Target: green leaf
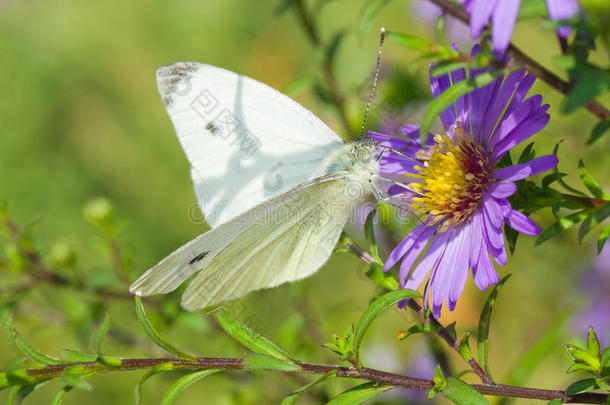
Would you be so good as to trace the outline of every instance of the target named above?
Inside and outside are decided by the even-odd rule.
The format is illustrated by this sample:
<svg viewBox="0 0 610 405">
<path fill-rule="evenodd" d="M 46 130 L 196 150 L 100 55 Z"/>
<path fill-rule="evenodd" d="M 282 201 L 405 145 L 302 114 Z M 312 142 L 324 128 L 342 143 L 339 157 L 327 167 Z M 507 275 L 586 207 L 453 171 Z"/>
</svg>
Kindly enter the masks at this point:
<svg viewBox="0 0 610 405">
<path fill-rule="evenodd" d="M 192 384 L 210 375 L 219 371 L 215 369 L 207 369 L 194 372 L 186 375 L 180 378 L 171 385 L 162 398 L 161 405 L 172 405 L 179 394 L 185 389 Z"/>
<path fill-rule="evenodd" d="M 579 159 L 578 167 L 579 169 L 579 174 L 583 183 L 586 187 L 592 194 L 594 196 L 598 198 L 603 199 L 610 200 L 610 194 L 605 193 L 600 186 L 592 177 L 586 168 L 582 159 Z"/>
<path fill-rule="evenodd" d="M 68 349 L 63 349 L 60 353 L 61 357 L 68 362 L 92 362 L 98 360 L 97 356 L 81 352 L 75 351 Z"/>
<path fill-rule="evenodd" d="M 535 142 L 531 142 L 525 147 L 520 156 L 518 160 L 518 164 L 522 164 L 527 162 L 535 158 L 535 152 L 533 151 L 533 147 Z"/>
<path fill-rule="evenodd" d="M 91 386 L 84 378 L 84 377 L 92 374 L 96 371 L 87 370 L 82 365 L 76 365 L 65 368 L 62 374 L 62 378 L 65 383 L 70 386 L 76 388 L 88 391 L 92 390 Z"/>
<path fill-rule="evenodd" d="M 610 130 L 610 119 L 606 119 L 606 120 L 601 121 L 595 125 L 591 133 L 589 138 L 587 140 L 587 145 L 591 145 L 592 144 L 599 139 L 606 133 Z"/>
<path fill-rule="evenodd" d="M 148 337 L 158 346 L 168 352 L 173 354 L 178 357 L 195 360 L 197 357 L 182 351 L 172 345 L 160 336 L 148 318 L 145 311 L 141 298 L 138 296 L 135 297 L 137 319 L 138 319 Z"/>
<path fill-rule="evenodd" d="M 367 215 L 364 226 L 364 234 L 367 242 L 369 246 L 369 253 L 379 262 L 383 261 L 380 259 L 376 241 L 374 231 L 374 221 L 377 211 L 378 210 L 374 209 Z"/>
<path fill-rule="evenodd" d="M 566 100 L 562 106 L 562 112 L 569 113 L 586 103 L 610 88 L 610 71 L 602 69 L 590 63 L 578 63 L 572 71 L 576 79 L 575 84 L 570 90 Z"/>
<path fill-rule="evenodd" d="M 589 327 L 587 342 L 587 350 L 591 356 L 593 356 L 599 358 L 600 354 L 600 346 L 598 338 L 592 326 Z"/>
<path fill-rule="evenodd" d="M 167 362 L 158 365 L 152 368 L 145 373 L 139 381 L 136 386 L 134 390 L 134 400 L 137 405 L 141 405 L 143 396 L 142 389 L 143 383 L 148 379 L 153 376 L 162 372 L 173 370 L 174 366 L 172 362 Z"/>
<path fill-rule="evenodd" d="M 23 353 L 29 358 L 34 361 L 41 364 L 52 365 L 56 365 L 65 364 L 65 362 L 47 355 L 41 352 L 36 350 L 22 339 L 14 328 L 10 327 L 9 330 L 9 338 L 14 347 Z"/>
<path fill-rule="evenodd" d="M 437 77 L 451 72 L 455 70 L 468 67 L 470 65 L 466 62 L 446 61 L 441 61 L 433 65 L 430 71 L 430 75 Z"/>
<path fill-rule="evenodd" d="M 387 37 L 391 40 L 409 49 L 421 51 L 428 51 L 434 47 L 435 45 L 431 42 L 413 35 L 396 32 L 392 31 L 387 31 Z"/>
<path fill-rule="evenodd" d="M 478 358 L 481 365 L 488 375 L 490 374 L 488 358 L 489 336 L 491 315 L 499 292 L 511 275 L 509 274 L 502 279 L 492 290 L 481 313 L 478 326 L 477 342 L 478 354 Z"/>
<path fill-rule="evenodd" d="M 590 368 L 591 372 L 596 373 L 601 370 L 601 365 L 599 357 L 599 352 L 595 355 L 590 354 L 589 351 L 580 348 L 576 346 L 571 344 L 566 344 L 566 350 L 568 354 L 576 363 L 583 364 Z"/>
<path fill-rule="evenodd" d="M 354 387 L 340 394 L 327 403 L 327 405 L 351 405 L 363 403 L 391 389 L 396 388 L 392 386 L 380 385 L 375 382 L 368 382 Z"/>
<path fill-rule="evenodd" d="M 369 29 L 371 25 L 374 18 L 383 7 L 388 4 L 389 0 L 369 0 L 365 6 L 363 11 L 358 25 L 357 32 L 358 41 L 362 43 L 364 36 Z"/>
<path fill-rule="evenodd" d="M 564 173 L 556 172 L 558 173 L 552 173 L 547 175 L 542 179 L 541 184 L 543 188 L 545 188 L 552 184 L 554 182 L 566 176 L 568 174 Z"/>
<path fill-rule="evenodd" d="M 608 370 L 610 367 L 610 347 L 606 347 L 602 352 L 600 359 L 601 367 L 604 373 L 604 375 L 608 375 L 610 371 L 610 370 Z"/>
<path fill-rule="evenodd" d="M 69 386 L 64 386 L 55 396 L 52 401 L 52 405 L 61 405 L 67 393 L 71 391 L 74 387 L 67 385 Z"/>
<path fill-rule="evenodd" d="M 384 272 L 383 265 L 375 262 L 367 264 L 367 269 L 365 275 L 370 279 L 382 287 L 387 290 L 397 290 L 400 286 L 399 282 L 396 279 L 390 272 Z"/>
<path fill-rule="evenodd" d="M 570 228 L 574 225 L 586 219 L 591 211 L 589 209 L 585 209 L 569 215 L 564 217 L 561 217 L 559 221 L 546 229 L 539 235 L 535 243 L 535 247 L 543 243 L 561 232 Z"/>
<path fill-rule="evenodd" d="M 469 385 L 460 380 L 451 377 L 447 379 L 447 387 L 442 391 L 442 395 L 459 405 L 491 405 L 489 401 L 484 396 Z"/>
<path fill-rule="evenodd" d="M 298 399 L 308 390 L 312 387 L 328 379 L 335 378 L 337 374 L 337 370 L 333 370 L 328 372 L 312 382 L 298 389 L 291 393 L 283 399 L 280 405 L 291 405 L 295 404 Z"/>
<path fill-rule="evenodd" d="M 374 319 L 375 319 L 386 309 L 399 301 L 410 298 L 420 298 L 422 297 L 420 293 L 416 291 L 405 289 L 398 290 L 389 292 L 375 299 L 369 306 L 360 319 L 355 329 L 353 344 L 353 349 L 356 361 L 360 368 L 359 352 L 359 348 L 363 337 L 367 329 Z"/>
<path fill-rule="evenodd" d="M 597 384 L 594 378 L 586 378 L 588 379 L 583 379 L 575 382 L 570 385 L 565 391 L 566 395 L 570 395 L 570 396 L 597 389 Z"/>
<path fill-rule="evenodd" d="M 461 355 L 463 359 L 467 362 L 468 362 L 474 358 L 471 351 L 469 340 L 471 333 L 469 330 L 464 336 L 460 342 L 459 349 Z"/>
<path fill-rule="evenodd" d="M 487 85 L 497 78 L 500 74 L 502 70 L 495 70 L 483 73 L 467 80 L 463 80 L 451 86 L 431 102 L 422 120 L 420 127 L 420 135 L 424 142 L 429 130 L 434 122 L 441 113 L 453 103 L 456 99 L 474 89 Z"/>
<path fill-rule="evenodd" d="M 47 380 L 34 384 L 30 385 L 18 386 L 14 387 L 14 388 L 9 395 L 7 403 L 13 405 L 18 405 L 30 394 L 39 388 L 46 384 L 51 380 Z"/>
<path fill-rule="evenodd" d="M 226 312 L 222 310 L 217 311 L 217 317 L 218 321 L 224 330 L 233 338 L 249 349 L 257 353 L 265 354 L 289 361 L 295 361 L 292 357 L 276 345 L 247 327 L 233 318 Z"/>
<path fill-rule="evenodd" d="M 598 254 L 601 254 L 602 250 L 603 249 L 610 234 L 610 224 L 602 228 L 602 230 L 598 236 L 597 243 L 597 250 Z"/>
<path fill-rule="evenodd" d="M 93 339 L 93 344 L 97 354 L 98 358 L 102 358 L 102 346 L 103 340 L 110 327 L 111 323 L 110 316 L 107 312 L 103 321 L 98 328 L 94 334 Z"/>
<path fill-rule="evenodd" d="M 561 398 L 557 398 L 552 400 L 547 403 L 549 405 L 561 405 L 563 404 L 563 400 Z"/>
<path fill-rule="evenodd" d="M 407 330 L 400 333 L 399 336 L 399 340 L 404 340 L 410 336 L 415 334 L 424 333 L 435 333 L 439 332 L 442 328 L 438 325 L 434 325 L 427 323 L 423 324 L 418 324 L 411 327 Z"/>
<path fill-rule="evenodd" d="M 297 371 L 301 370 L 301 367 L 294 363 L 285 361 L 269 355 L 256 353 L 258 354 L 250 354 L 244 358 L 244 369 L 249 370 L 267 370 L 290 371 Z"/>
</svg>

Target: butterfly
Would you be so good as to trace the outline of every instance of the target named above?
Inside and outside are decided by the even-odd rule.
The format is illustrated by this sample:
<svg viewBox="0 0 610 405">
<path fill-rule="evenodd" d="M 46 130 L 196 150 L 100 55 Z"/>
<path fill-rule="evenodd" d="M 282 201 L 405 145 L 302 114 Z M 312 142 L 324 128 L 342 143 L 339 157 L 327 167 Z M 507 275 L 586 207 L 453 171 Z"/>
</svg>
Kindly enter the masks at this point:
<svg viewBox="0 0 610 405">
<path fill-rule="evenodd" d="M 186 310 L 196 310 L 243 296 L 251 291 L 273 287 L 312 275 L 329 259 L 353 208 L 380 192 L 375 183 L 379 170 L 376 143 L 365 137 L 348 144 L 311 112 L 289 97 L 258 81 L 218 67 L 192 62 L 180 62 L 158 69 L 157 74 L 158 90 L 191 166 L 191 174 L 199 206 L 211 229 L 179 248 L 146 272 L 131 285 L 130 292 L 142 296 L 170 293 L 192 276 L 180 303 Z"/>
</svg>

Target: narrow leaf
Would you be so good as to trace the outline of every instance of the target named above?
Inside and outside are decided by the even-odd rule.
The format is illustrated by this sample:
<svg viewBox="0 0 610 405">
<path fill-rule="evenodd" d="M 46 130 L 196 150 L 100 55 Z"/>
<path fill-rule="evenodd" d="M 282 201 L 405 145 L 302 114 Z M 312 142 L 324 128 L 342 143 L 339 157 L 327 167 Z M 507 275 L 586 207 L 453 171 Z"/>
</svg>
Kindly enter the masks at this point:
<svg viewBox="0 0 610 405">
<path fill-rule="evenodd" d="M 579 174 L 583 183 L 586 187 L 592 194 L 594 196 L 598 198 L 603 199 L 610 200 L 610 194 L 605 193 L 600 186 L 592 177 L 586 168 L 582 159 L 579 159 L 578 167 L 579 169 Z"/>
<path fill-rule="evenodd" d="M 100 358 L 102 355 L 102 346 L 103 340 L 110 327 L 111 322 L 109 313 L 106 313 L 105 317 L 103 321 L 98 328 L 93 337 L 93 344 L 97 354 Z"/>
<path fill-rule="evenodd" d="M 455 70 L 468 67 L 470 65 L 466 62 L 445 61 L 441 61 L 434 64 L 430 71 L 431 75 L 437 77 L 451 72 Z"/>
<path fill-rule="evenodd" d="M 587 145 L 591 145 L 592 144 L 599 139 L 606 133 L 610 130 L 610 119 L 605 119 L 607 120 L 601 121 L 597 124 L 596 124 L 591 133 L 589 138 L 587 140 Z"/>
<path fill-rule="evenodd" d="M 85 369 L 83 366 L 77 365 L 65 368 L 62 374 L 62 378 L 65 383 L 70 386 L 80 389 L 89 391 L 93 388 L 91 386 L 83 377 L 92 374 L 92 371 Z"/>
<path fill-rule="evenodd" d="M 591 211 L 589 209 L 585 209 L 569 215 L 564 217 L 561 217 L 558 222 L 552 225 L 543 231 L 538 237 L 535 243 L 535 247 L 543 243 L 552 237 L 580 222 L 587 218 L 587 217 Z"/>
<path fill-rule="evenodd" d="M 250 354 L 244 358 L 244 369 L 249 370 L 267 370 L 290 371 L 296 371 L 301 370 L 301 367 L 291 362 L 288 362 L 269 355 L 255 353 L 257 354 Z"/>
<path fill-rule="evenodd" d="M 574 395 L 593 390 L 598 389 L 597 384 L 594 378 L 586 378 L 588 379 L 583 379 L 575 382 L 570 385 L 565 391 L 566 395 Z"/>
<path fill-rule="evenodd" d="M 387 32 L 387 37 L 391 40 L 409 49 L 421 51 L 428 51 L 435 45 L 428 41 L 413 35 L 407 34 L 391 31 Z"/>
<path fill-rule="evenodd" d="M 381 296 L 374 300 L 369 306 L 360 319 L 355 329 L 353 344 L 353 349 L 357 363 L 360 367 L 359 352 L 359 348 L 363 337 L 367 329 L 374 319 L 376 319 L 385 309 L 401 300 L 411 298 L 420 298 L 422 297 L 420 293 L 416 291 L 405 289 L 392 291 Z"/>
<path fill-rule="evenodd" d="M 374 221 L 377 211 L 378 210 L 374 209 L 367 215 L 364 226 L 364 232 L 366 240 L 369 246 L 369 252 L 378 262 L 382 262 L 379 256 L 377 245 L 374 232 Z"/>
<path fill-rule="evenodd" d="M 168 352 L 173 354 L 178 357 L 196 360 L 197 357 L 182 351 L 172 345 L 160 336 L 148 318 L 145 311 L 141 298 L 137 295 L 135 299 L 136 305 L 136 312 L 137 318 L 140 322 L 145 332 L 152 341 L 158 346 Z"/>
<path fill-rule="evenodd" d="M 442 395 L 459 405 L 491 405 L 489 401 L 484 396 L 469 385 L 458 379 L 451 377 L 447 379 L 447 387 L 442 391 Z"/>
<path fill-rule="evenodd" d="M 202 370 L 191 373 L 184 376 L 175 381 L 172 385 L 166 392 L 162 398 L 161 405 L 172 405 L 179 394 L 185 389 L 192 384 L 202 379 L 207 376 L 220 371 L 215 369 L 209 370 Z"/>
<path fill-rule="evenodd" d="M 46 384 L 51 380 L 48 380 L 38 383 L 30 385 L 18 386 L 14 387 L 14 388 L 9 395 L 7 403 L 13 405 L 18 405 L 30 394 L 39 388 Z"/>
<path fill-rule="evenodd" d="M 61 405 L 67 393 L 71 391 L 74 387 L 67 385 L 69 386 L 64 386 L 55 396 L 52 401 L 52 405 Z"/>
<path fill-rule="evenodd" d="M 280 405 L 291 405 L 295 404 L 298 399 L 308 390 L 314 386 L 328 379 L 336 378 L 337 373 L 337 369 L 327 373 L 310 383 L 298 389 L 291 393 L 283 399 Z"/>
<path fill-rule="evenodd" d="M 604 227 L 600 233 L 598 237 L 597 247 L 598 253 L 599 254 L 600 254 L 607 240 L 610 235 L 610 224 Z"/>
<path fill-rule="evenodd" d="M 490 374 L 488 358 L 489 338 L 491 315 L 499 292 L 511 275 L 509 274 L 502 279 L 492 290 L 481 313 L 478 326 L 477 344 L 478 352 L 478 358 L 481 365 L 489 376 Z"/>
<path fill-rule="evenodd" d="M 60 357 L 61 357 L 68 362 L 92 362 L 97 360 L 97 356 L 81 352 L 75 351 L 68 349 L 63 349 L 60 353 Z"/>
<path fill-rule="evenodd" d="M 173 370 L 174 367 L 172 362 L 167 362 L 158 365 L 154 367 L 147 371 L 139 381 L 136 386 L 134 390 L 134 400 L 136 405 L 141 405 L 143 396 L 142 389 L 143 383 L 148 379 L 153 376 L 162 372 Z"/>
<path fill-rule="evenodd" d="M 289 361 L 295 361 L 292 357 L 276 345 L 247 327 L 233 318 L 226 312 L 223 310 L 219 310 L 217 314 L 218 321 L 222 327 L 227 333 L 246 347 L 257 353 L 265 354 Z"/>
<path fill-rule="evenodd" d="M 408 330 L 400 332 L 398 337 L 400 340 L 404 340 L 410 336 L 415 334 L 424 333 L 436 333 L 440 331 L 441 327 L 437 325 L 434 325 L 427 323 L 423 324 L 418 324 L 411 327 Z"/>
<path fill-rule="evenodd" d="M 501 72 L 497 70 L 484 73 L 467 80 L 463 80 L 451 86 L 431 102 L 425 114 L 420 127 L 420 135 L 424 142 L 429 130 L 434 122 L 441 113 L 443 111 L 451 105 L 456 99 L 472 90 L 486 85 L 490 83 L 498 77 Z"/>
<path fill-rule="evenodd" d="M 56 365 L 65 364 L 65 362 L 47 355 L 35 349 L 23 340 L 18 333 L 14 328 L 9 328 L 10 339 L 12 344 L 32 360 L 38 363 L 49 365 Z"/>
<path fill-rule="evenodd" d="M 383 393 L 384 392 L 394 388 L 393 386 L 380 385 L 375 382 L 368 382 L 354 387 L 340 394 L 327 403 L 327 405 L 348 405 L 361 404 Z"/>
</svg>

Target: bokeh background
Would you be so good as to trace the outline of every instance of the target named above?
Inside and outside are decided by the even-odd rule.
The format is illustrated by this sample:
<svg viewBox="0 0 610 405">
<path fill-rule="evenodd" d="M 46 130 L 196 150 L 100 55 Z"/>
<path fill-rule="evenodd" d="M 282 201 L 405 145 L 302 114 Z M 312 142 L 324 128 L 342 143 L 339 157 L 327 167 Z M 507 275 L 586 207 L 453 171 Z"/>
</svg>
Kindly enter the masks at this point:
<svg viewBox="0 0 610 405">
<path fill-rule="evenodd" d="M 44 253 L 66 246 L 75 251 L 77 268 L 90 285 L 108 285 L 127 290 L 114 274 L 109 256 L 100 246 L 99 231 L 83 218 L 83 206 L 92 198 L 103 196 L 114 204 L 114 215 L 121 224 L 119 243 L 135 276 L 207 228 L 193 210 L 194 198 L 187 162 L 158 95 L 154 78 L 157 67 L 178 61 L 191 60 L 217 65 L 252 77 L 291 94 L 347 139 L 348 135 L 334 110 L 307 84 L 321 76 L 322 51 L 312 46 L 293 9 L 282 10 L 282 1 L 159 1 L 5 0 L 0 3 L 0 199 L 10 201 L 9 215 L 32 235 L 34 246 Z M 563 373 L 570 363 L 561 346 L 581 341 L 585 326 L 556 319 L 585 306 L 594 294 L 591 287 L 606 282 L 591 270 L 595 257 L 592 234 L 579 246 L 575 232 L 568 232 L 534 249 L 534 238 L 523 236 L 501 275 L 514 273 L 495 306 L 489 359 L 496 381 L 507 382 L 515 363 L 529 353 L 537 369 L 521 383 L 544 388 L 564 388 L 572 378 Z M 229 307 L 235 316 L 256 326 L 261 332 L 305 361 L 341 363 L 333 354 L 319 346 L 357 320 L 376 290 L 372 282 L 362 275 L 364 266 L 347 253 L 337 253 L 316 275 L 301 282 L 251 294 Z M 99 300 L 93 295 L 41 284 L 28 291 L 14 308 L 14 325 L 26 340 L 51 355 L 65 348 L 92 351 L 89 336 L 107 309 L 112 314 L 113 328 L 105 344 L 107 354 L 125 356 L 162 356 L 139 329 L 131 300 Z M 347 117 L 354 132 L 359 130 L 375 64 L 379 26 L 438 40 L 434 26 L 413 2 L 394 0 L 381 10 L 361 39 L 356 32 L 364 1 L 309 1 L 323 43 L 328 45 L 339 31 L 345 32 L 336 52 L 333 69 L 346 102 Z M 562 139 L 560 167 L 571 184 L 580 185 L 576 171 L 578 158 L 582 157 L 593 175 L 607 189 L 610 170 L 606 157 L 610 139 L 603 139 L 592 148 L 583 144 L 595 120 L 584 110 L 565 116 L 559 115 L 560 95 L 538 83 L 534 88 L 551 106 L 552 122 L 535 138 L 537 154 L 547 154 Z M 385 46 L 380 88 L 368 128 L 380 128 L 395 118 L 417 123 L 429 98 L 426 63 L 413 69 L 414 54 L 389 41 Z M 365 365 L 429 377 L 436 361 L 427 353 L 439 343 L 419 335 L 400 342 L 395 336 L 414 322 L 412 316 L 397 310 L 389 312 L 373 325 L 363 347 Z M 230 372 L 206 378 L 181 394 L 178 404 L 273 404 L 304 383 L 277 373 Z M 212 318 L 202 313 L 183 313 L 176 308 L 179 292 L 148 308 L 161 333 L 176 345 L 204 356 L 241 356 L 246 351 L 217 329 Z M 73 390 L 65 400 L 65 404 L 133 404 L 133 389 L 143 372 L 128 372 L 94 376 L 92 392 Z M 514 42 L 553 70 L 557 46 L 551 27 L 533 20 L 518 23 Z M 475 325 L 488 292 L 479 292 L 470 281 L 454 313 L 443 310 L 443 323 L 456 321 L 459 334 Z M 303 403 L 317 403 L 354 385 L 355 381 L 334 380 L 302 399 Z M 145 403 L 155 404 L 178 374 L 165 374 L 145 384 Z M 28 403 L 49 403 L 62 384 L 56 380 L 32 394 Z M 378 398 L 377 403 L 416 403 L 417 399 L 401 389 Z M 2 271 L 0 285 L 9 289 L 24 279 L 16 271 Z M 0 364 L 14 358 L 6 339 L 0 339 Z M 466 368 L 453 353 L 447 352 L 453 373 Z M 548 212 L 533 218 L 544 228 L 554 221 Z M 450 34 L 464 47 L 470 46 L 457 29 Z M 391 100 L 391 117 L 382 105 Z M 11 252 L 7 237 L 1 240 Z M 0 391 L 0 401 L 9 394 Z"/>
</svg>

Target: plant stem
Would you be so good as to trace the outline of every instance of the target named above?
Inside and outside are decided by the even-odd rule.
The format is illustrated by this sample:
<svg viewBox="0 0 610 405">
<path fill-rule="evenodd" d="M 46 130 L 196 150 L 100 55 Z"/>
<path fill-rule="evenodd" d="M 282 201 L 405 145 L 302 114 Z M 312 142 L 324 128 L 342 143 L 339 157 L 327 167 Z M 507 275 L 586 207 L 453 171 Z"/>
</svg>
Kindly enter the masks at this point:
<svg viewBox="0 0 610 405">
<path fill-rule="evenodd" d="M 544 67 L 511 43 L 508 48 L 507 52 L 511 57 L 513 62 L 536 76 L 549 85 L 565 95 L 567 95 L 571 89 L 572 85 Z M 449 14 L 467 25 L 470 25 L 470 17 L 462 7 L 449 0 L 429 0 L 441 8 Z M 599 119 L 602 120 L 610 119 L 610 111 L 596 100 L 592 99 L 583 106 Z M 508 63 L 504 64 L 508 67 Z"/>
<path fill-rule="evenodd" d="M 350 124 L 346 111 L 344 98 L 340 91 L 338 83 L 333 70 L 332 61 L 327 54 L 323 60 L 321 66 L 325 82 L 329 92 L 331 100 L 336 109 L 345 132 L 349 139 L 356 139 L 356 134 Z M 323 45 L 317 28 L 311 14 L 307 10 L 304 0 L 296 0 L 294 4 L 300 21 L 304 28 L 310 42 L 314 47 L 318 48 Z"/>
<path fill-rule="evenodd" d="M 160 364 L 171 362 L 175 368 L 188 369 L 212 369 L 229 370 L 244 369 L 244 360 L 240 358 L 220 358 L 200 357 L 196 361 L 176 358 L 127 358 L 121 359 L 121 365 L 117 367 L 108 367 L 96 362 L 83 362 L 48 366 L 40 369 L 30 369 L 26 370 L 27 375 L 39 382 L 60 376 L 67 367 L 78 365 L 99 372 L 127 371 L 152 368 Z M 420 390 L 430 390 L 434 385 L 432 380 L 400 375 L 369 368 L 362 368 L 359 372 L 358 368 L 296 362 L 302 370 L 285 372 L 301 374 L 316 374 L 323 375 L 332 371 L 337 371 L 337 377 L 368 380 L 391 386 Z M 486 395 L 541 400 L 562 399 L 564 403 L 575 403 L 602 404 L 606 403 L 607 395 L 595 393 L 587 393 L 570 396 L 559 390 L 550 390 L 504 385 L 472 384 L 471 386 L 479 392 Z"/>
</svg>

